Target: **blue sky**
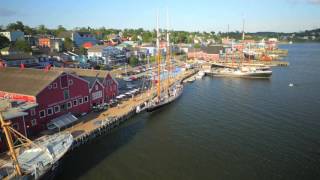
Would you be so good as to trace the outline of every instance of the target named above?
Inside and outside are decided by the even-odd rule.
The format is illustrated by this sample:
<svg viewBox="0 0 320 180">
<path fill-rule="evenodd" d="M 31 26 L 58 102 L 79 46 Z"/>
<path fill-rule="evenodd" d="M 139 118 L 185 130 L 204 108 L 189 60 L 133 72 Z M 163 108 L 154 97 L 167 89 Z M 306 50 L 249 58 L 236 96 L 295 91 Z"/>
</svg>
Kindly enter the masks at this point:
<svg viewBox="0 0 320 180">
<path fill-rule="evenodd" d="M 0 25 L 4 25 L 19 20 L 33 27 L 42 24 L 52 28 L 57 26 L 62 25 L 68 28 L 92 26 L 90 27 L 122 28 L 136 28 L 153 29 L 156 25 L 156 15 L 157 9 L 160 13 L 160 26 L 165 28 L 166 22 L 166 9 L 168 8 L 171 29 L 193 31 L 227 31 L 228 23 L 230 27 L 230 31 L 242 29 L 242 19 L 245 18 L 245 30 L 250 32 L 263 31 L 291 32 L 309 29 L 320 28 L 320 0 L 221 0 L 217 1 L 213 0 L 158 0 L 156 1 L 148 0 L 56 0 L 48 1 L 42 0 L 0 0 Z"/>
</svg>

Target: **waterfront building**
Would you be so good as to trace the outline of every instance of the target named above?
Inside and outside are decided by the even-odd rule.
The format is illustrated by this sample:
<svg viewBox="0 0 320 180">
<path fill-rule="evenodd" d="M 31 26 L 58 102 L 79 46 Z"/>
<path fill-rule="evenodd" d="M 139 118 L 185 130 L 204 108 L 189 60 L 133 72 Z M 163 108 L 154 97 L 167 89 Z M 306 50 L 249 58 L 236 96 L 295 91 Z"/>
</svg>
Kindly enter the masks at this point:
<svg viewBox="0 0 320 180">
<path fill-rule="evenodd" d="M 25 111 L 26 115 L 19 118 L 15 118 L 11 120 L 16 130 L 22 130 L 19 128 L 24 128 L 21 124 L 23 121 L 28 129 L 22 131 L 27 132 L 26 136 L 38 134 L 41 131 L 47 129 L 47 125 L 50 121 L 63 115 L 69 113 L 76 115 L 89 112 L 90 111 L 89 88 L 88 82 L 82 78 L 66 72 L 57 70 L 46 70 L 23 68 L 0 68 L 0 99 L 7 99 L 12 101 L 16 101 L 20 103 L 27 102 L 32 103 L 36 103 L 37 107 Z"/>
<path fill-rule="evenodd" d="M 52 126 L 53 122 L 59 121 L 63 122 L 63 126 L 59 126 L 60 129 L 69 124 L 62 120 L 68 113 L 72 117 L 77 117 L 83 114 L 91 111 L 94 106 L 101 105 L 107 103 L 112 99 L 116 97 L 118 93 L 118 82 L 110 75 L 108 71 L 85 69 L 55 68 L 42 70 L 38 69 L 0 67 L 0 100 L 7 100 L 19 104 L 30 104 L 21 111 L 25 114 L 15 117 L 14 112 L 11 117 L 12 127 L 19 131 L 26 136 L 32 136 L 37 135 L 42 131 L 48 129 L 48 126 Z M 4 146 L 0 139 L 0 146 Z"/>
</svg>

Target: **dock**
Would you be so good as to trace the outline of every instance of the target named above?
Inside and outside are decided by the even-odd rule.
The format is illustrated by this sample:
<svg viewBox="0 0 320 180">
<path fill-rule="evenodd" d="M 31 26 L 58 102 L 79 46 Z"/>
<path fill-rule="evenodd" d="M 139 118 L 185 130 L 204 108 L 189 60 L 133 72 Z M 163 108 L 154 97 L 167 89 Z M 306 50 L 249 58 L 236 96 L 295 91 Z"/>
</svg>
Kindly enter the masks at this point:
<svg viewBox="0 0 320 180">
<path fill-rule="evenodd" d="M 83 117 L 79 118 L 78 123 L 68 128 L 62 131 L 69 131 L 73 135 L 74 139 L 73 146 L 69 149 L 71 151 L 92 140 L 102 135 L 107 134 L 111 132 L 137 113 L 136 111 L 137 107 L 144 104 L 153 98 L 156 91 L 154 90 L 150 90 L 142 93 L 134 97 L 122 102 L 122 103 L 115 107 L 110 108 L 104 111 L 98 113 L 96 112 L 92 112 L 87 115 Z M 170 85 L 171 85 L 175 82 L 180 82 L 181 84 L 183 80 L 193 75 L 198 72 L 195 70 L 188 70 L 175 77 L 175 78 Z"/>
</svg>

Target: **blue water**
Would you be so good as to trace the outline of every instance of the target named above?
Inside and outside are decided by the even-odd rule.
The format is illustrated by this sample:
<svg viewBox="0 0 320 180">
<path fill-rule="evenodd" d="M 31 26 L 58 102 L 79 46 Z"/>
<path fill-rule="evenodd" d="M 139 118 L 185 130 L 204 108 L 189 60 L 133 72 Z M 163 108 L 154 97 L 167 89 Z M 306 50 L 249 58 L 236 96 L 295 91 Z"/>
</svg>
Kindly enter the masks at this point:
<svg viewBox="0 0 320 180">
<path fill-rule="evenodd" d="M 198 80 L 191 84 L 186 85 L 182 96 L 175 102 L 154 113 L 142 113 L 132 118 L 119 129 L 107 136 L 103 136 L 73 152 L 67 156 L 62 166 L 62 172 L 56 179 L 128 179 L 132 180 L 153 179 L 177 180 L 220 179 L 232 180 L 237 179 L 249 180 L 253 179 L 314 180 L 320 179 L 320 44 L 295 44 L 281 46 L 289 51 L 289 56 L 284 59 L 290 62 L 290 67 L 273 68 L 273 75 L 271 80 L 219 78 L 207 77 L 202 80 Z M 288 87 L 289 83 L 294 83 L 295 87 Z"/>
</svg>

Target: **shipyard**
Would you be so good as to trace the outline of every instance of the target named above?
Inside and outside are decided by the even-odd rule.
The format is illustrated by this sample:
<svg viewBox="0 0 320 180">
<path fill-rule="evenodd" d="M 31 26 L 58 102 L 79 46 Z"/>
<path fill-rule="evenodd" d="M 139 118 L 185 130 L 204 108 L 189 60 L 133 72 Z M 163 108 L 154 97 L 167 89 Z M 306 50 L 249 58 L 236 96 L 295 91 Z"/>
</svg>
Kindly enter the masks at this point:
<svg viewBox="0 0 320 180">
<path fill-rule="evenodd" d="M 319 158 L 319 102 L 319 85 L 320 29 L 302 24 L 320 15 L 316 14 L 304 22 L 300 20 L 296 27 L 282 16 L 277 22 L 281 26 L 270 23 L 271 14 L 252 15 L 252 11 L 239 13 L 249 6 L 235 0 L 230 6 L 234 11 L 228 11 L 229 16 L 224 16 L 224 5 L 203 0 L 199 4 L 191 3 L 181 7 L 176 4 L 163 8 L 163 2 L 156 3 L 160 8 L 150 10 L 150 5 L 130 2 L 99 2 L 95 5 L 76 4 L 72 6 L 68 3 L 63 7 L 50 3 L 53 8 L 44 15 L 52 20 L 41 25 L 38 18 L 25 16 L 13 2 L 5 2 L 0 16 L 0 63 L 0 179 L 197 179 L 318 179 L 320 175 Z M 319 9 L 318 3 L 302 1 L 295 5 L 308 16 L 310 8 Z M 295 15 L 274 9 L 273 13 L 294 18 Z M 125 16 L 119 14 L 131 6 L 142 13 L 137 14 L 130 9 Z M 53 16 L 50 11 L 65 12 L 66 7 L 71 14 Z M 31 10 L 37 7 L 45 7 L 31 0 L 29 5 Z M 185 14 L 185 18 L 180 17 L 189 7 L 198 14 Z M 265 3 L 249 2 L 259 10 Z M 75 12 L 85 10 L 89 13 L 85 16 Z M 290 6 L 290 2 L 279 2 L 284 6 Z M 216 5 L 220 10 L 207 9 Z M 257 23 L 261 19 L 265 20 L 265 24 Z M 216 19 L 210 19 L 214 14 Z"/>
</svg>

